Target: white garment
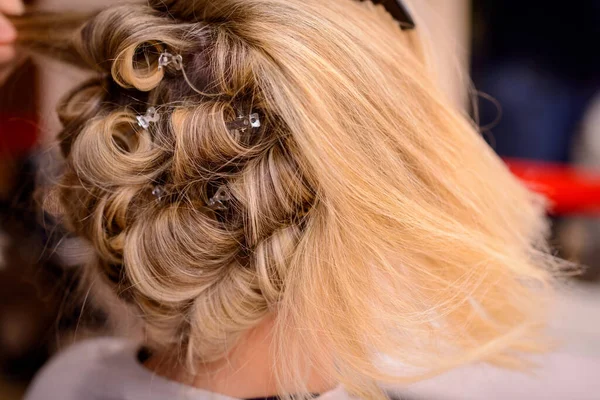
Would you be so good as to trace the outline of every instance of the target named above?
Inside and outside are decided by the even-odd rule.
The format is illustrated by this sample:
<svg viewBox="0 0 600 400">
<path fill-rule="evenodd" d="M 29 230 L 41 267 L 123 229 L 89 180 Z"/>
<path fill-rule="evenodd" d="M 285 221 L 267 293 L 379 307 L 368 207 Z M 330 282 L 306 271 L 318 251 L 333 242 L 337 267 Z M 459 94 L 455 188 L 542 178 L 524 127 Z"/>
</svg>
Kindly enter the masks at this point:
<svg viewBox="0 0 600 400">
<path fill-rule="evenodd" d="M 238 400 L 231 397 L 184 385 L 154 374 L 139 363 L 137 356 L 140 347 L 135 344 L 121 339 L 111 338 L 102 338 L 80 342 L 66 349 L 42 369 L 28 390 L 24 400 Z M 349 395 L 341 386 L 320 396 L 318 400 L 351 400 Z"/>
<path fill-rule="evenodd" d="M 78 343 L 65 350 L 43 368 L 30 387 L 24 400 L 238 400 L 231 397 L 191 387 L 157 376 L 140 364 L 137 357 L 139 346 L 133 343 L 113 338 L 103 338 Z M 405 397 L 417 399 L 459 400 L 600 400 L 600 381 L 597 377 L 600 366 L 600 358 L 557 353 L 533 358 L 541 365 L 534 375 L 523 374 L 477 365 L 460 368 L 429 381 L 421 382 L 403 390 L 404 396 L 392 389 L 395 398 Z M 349 400 L 353 399 L 341 386 L 321 396 L 317 400 Z"/>
</svg>

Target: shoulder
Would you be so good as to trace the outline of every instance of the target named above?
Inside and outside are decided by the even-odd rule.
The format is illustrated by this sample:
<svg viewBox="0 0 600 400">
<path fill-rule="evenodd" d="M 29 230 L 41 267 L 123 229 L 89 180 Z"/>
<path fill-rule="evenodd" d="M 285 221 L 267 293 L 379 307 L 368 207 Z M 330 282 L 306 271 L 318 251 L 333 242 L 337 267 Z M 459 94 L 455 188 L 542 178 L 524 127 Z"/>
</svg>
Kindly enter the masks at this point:
<svg viewBox="0 0 600 400">
<path fill-rule="evenodd" d="M 121 368 L 119 360 L 125 357 L 134 357 L 136 350 L 136 345 L 132 342 L 126 340 L 114 338 L 99 338 L 97 339 L 87 340 L 73 344 L 57 354 L 40 372 L 36 377 L 28 390 L 25 400 L 57 399 L 66 400 L 77 400 L 89 397 L 89 393 L 106 372 Z"/>
</svg>

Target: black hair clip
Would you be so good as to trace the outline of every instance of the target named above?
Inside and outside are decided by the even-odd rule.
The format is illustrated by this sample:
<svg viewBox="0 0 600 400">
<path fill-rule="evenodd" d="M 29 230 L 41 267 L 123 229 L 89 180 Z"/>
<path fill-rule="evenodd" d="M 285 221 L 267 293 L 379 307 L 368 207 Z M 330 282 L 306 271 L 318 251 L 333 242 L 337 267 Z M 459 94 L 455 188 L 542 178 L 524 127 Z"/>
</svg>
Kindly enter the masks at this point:
<svg viewBox="0 0 600 400">
<path fill-rule="evenodd" d="M 411 15 L 406 7 L 401 0 L 371 0 L 375 4 L 381 4 L 400 24 L 402 30 L 408 30 L 415 29 L 416 25 Z"/>
</svg>

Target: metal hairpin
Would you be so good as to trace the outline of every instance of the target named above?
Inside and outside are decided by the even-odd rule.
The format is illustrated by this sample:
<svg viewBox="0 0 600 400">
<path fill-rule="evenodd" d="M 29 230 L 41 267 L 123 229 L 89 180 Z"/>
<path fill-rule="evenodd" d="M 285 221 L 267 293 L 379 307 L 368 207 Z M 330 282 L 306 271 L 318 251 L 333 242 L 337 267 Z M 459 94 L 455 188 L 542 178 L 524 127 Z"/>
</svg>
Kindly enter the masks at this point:
<svg viewBox="0 0 600 400">
<path fill-rule="evenodd" d="M 236 120 L 227 123 L 227 128 L 231 130 L 238 130 L 242 132 L 246 131 L 246 129 L 251 128 L 259 128 L 261 125 L 260 117 L 258 113 L 251 113 L 248 115 L 239 115 Z"/>
<path fill-rule="evenodd" d="M 137 116 L 138 125 L 144 129 L 145 130 L 149 129 L 150 123 L 155 123 L 159 121 L 160 119 L 160 115 L 157 111 L 155 107 L 150 107 L 147 111 L 145 115 L 141 116 Z"/>
<path fill-rule="evenodd" d="M 174 55 L 166 51 L 160 54 L 158 61 L 158 69 L 161 70 L 165 67 L 170 66 L 168 65 L 173 64 L 175 69 L 181 70 L 183 66 L 183 59 L 181 55 Z"/>
<path fill-rule="evenodd" d="M 208 201 L 207 206 L 214 210 L 227 210 L 228 208 L 225 203 L 231 201 L 231 195 L 226 185 L 220 187 L 213 197 Z"/>
</svg>

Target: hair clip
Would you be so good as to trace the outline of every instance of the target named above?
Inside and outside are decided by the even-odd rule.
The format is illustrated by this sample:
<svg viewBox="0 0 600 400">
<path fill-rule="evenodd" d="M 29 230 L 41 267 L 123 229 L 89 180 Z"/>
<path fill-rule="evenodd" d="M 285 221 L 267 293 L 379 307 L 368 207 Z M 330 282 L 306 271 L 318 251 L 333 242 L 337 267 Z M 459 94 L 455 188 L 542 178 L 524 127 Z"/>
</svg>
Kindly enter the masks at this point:
<svg viewBox="0 0 600 400">
<path fill-rule="evenodd" d="M 226 210 L 229 208 L 224 203 L 231 200 L 231 195 L 229 191 L 225 185 L 220 187 L 212 198 L 208 200 L 207 206 L 214 210 Z"/>
<path fill-rule="evenodd" d="M 165 188 L 163 186 L 157 185 L 159 186 L 155 186 L 152 191 L 152 195 L 157 198 L 157 201 L 160 201 L 166 194 L 167 193 Z"/>
<path fill-rule="evenodd" d="M 137 116 L 138 125 L 144 129 L 147 130 L 152 122 L 157 123 L 160 119 L 160 115 L 157 111 L 155 107 L 150 107 L 147 111 L 145 115 L 141 116 Z"/>
<path fill-rule="evenodd" d="M 402 0 L 371 0 L 375 4 L 382 4 L 385 9 L 392 15 L 392 17 L 398 21 L 402 30 L 410 30 L 415 29 L 416 25 L 415 22 L 406 6 Z"/>
<path fill-rule="evenodd" d="M 158 61 L 158 69 L 161 70 L 171 64 L 174 64 L 175 69 L 180 70 L 182 69 L 183 59 L 181 55 L 174 55 L 166 51 L 160 54 Z"/>
<path fill-rule="evenodd" d="M 250 127 L 251 128 L 259 128 L 261 125 L 260 117 L 258 113 L 252 113 L 247 116 L 243 115 L 239 115 L 235 121 L 229 122 L 227 124 L 227 128 L 231 130 L 239 130 L 243 132 Z"/>
</svg>

